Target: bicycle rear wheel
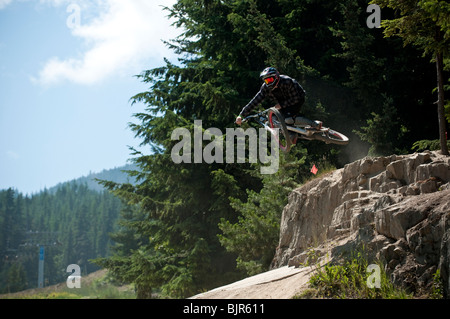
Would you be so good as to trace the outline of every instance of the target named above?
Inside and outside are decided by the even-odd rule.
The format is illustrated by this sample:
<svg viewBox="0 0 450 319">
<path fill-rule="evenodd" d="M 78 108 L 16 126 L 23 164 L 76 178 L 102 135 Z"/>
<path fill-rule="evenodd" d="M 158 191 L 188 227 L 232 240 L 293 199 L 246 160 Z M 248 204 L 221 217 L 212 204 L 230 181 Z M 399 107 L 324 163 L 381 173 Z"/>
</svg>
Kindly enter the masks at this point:
<svg viewBox="0 0 450 319">
<path fill-rule="evenodd" d="M 324 132 L 314 134 L 315 138 L 324 142 L 328 144 L 329 143 L 340 145 L 346 145 L 350 142 L 349 141 L 348 137 L 343 134 L 331 129 L 327 129 L 329 130 Z"/>
<path fill-rule="evenodd" d="M 287 129 L 283 115 L 274 107 L 269 109 L 268 115 L 269 125 L 271 129 L 279 129 L 279 135 L 274 135 L 276 138 L 280 148 L 284 152 L 288 153 L 292 145 L 288 129 Z"/>
</svg>

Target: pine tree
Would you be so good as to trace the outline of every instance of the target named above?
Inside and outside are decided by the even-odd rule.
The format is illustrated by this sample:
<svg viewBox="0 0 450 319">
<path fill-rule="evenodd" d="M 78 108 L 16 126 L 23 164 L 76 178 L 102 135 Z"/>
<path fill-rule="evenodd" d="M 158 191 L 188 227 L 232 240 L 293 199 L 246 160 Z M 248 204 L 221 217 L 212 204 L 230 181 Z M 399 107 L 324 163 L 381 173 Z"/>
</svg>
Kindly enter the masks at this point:
<svg viewBox="0 0 450 319">
<path fill-rule="evenodd" d="M 27 282 L 25 270 L 23 265 L 19 262 L 13 262 L 9 268 L 7 275 L 7 279 L 6 290 L 8 293 L 17 292 L 23 290 L 27 288 Z"/>
<path fill-rule="evenodd" d="M 377 2 L 380 6 L 391 8 L 398 11 L 399 15 L 397 18 L 383 21 L 382 25 L 385 29 L 384 33 L 387 37 L 396 35 L 402 38 L 405 45 L 412 44 L 422 49 L 425 55 L 431 55 L 434 59 L 436 65 L 437 75 L 437 90 L 438 94 L 437 107 L 439 130 L 439 137 L 442 154 L 449 155 L 447 144 L 446 131 L 444 88 L 444 57 L 448 57 L 450 45 L 450 5 L 447 1 L 433 0 L 410 0 L 404 1 L 382 0 Z"/>
<path fill-rule="evenodd" d="M 231 198 L 232 207 L 241 213 L 237 222 L 233 223 L 223 217 L 219 226 L 223 233 L 219 237 L 222 245 L 229 251 L 237 255 L 237 264 L 238 268 L 244 270 L 249 276 L 268 270 L 271 262 L 275 253 L 275 249 L 278 243 L 281 215 L 283 209 L 287 202 L 288 195 L 295 187 L 299 186 L 298 167 L 304 164 L 305 158 L 303 157 L 297 160 L 291 155 L 286 157 L 282 155 L 280 159 L 281 164 L 278 172 L 272 175 L 267 175 L 263 177 L 263 188 L 258 192 L 251 190 L 246 191 L 248 195 L 246 203 L 237 198 Z"/>
</svg>

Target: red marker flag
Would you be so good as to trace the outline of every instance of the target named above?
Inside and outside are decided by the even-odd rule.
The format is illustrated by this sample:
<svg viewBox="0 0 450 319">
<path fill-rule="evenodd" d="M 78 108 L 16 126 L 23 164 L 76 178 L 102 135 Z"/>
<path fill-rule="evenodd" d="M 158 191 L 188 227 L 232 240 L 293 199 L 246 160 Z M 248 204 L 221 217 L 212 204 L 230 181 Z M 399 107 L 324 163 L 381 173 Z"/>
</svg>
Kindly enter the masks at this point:
<svg viewBox="0 0 450 319">
<path fill-rule="evenodd" d="M 311 170 L 311 174 L 312 172 L 315 176 L 317 174 L 318 170 L 316 166 L 314 165 L 316 164 L 314 164 Z"/>
</svg>

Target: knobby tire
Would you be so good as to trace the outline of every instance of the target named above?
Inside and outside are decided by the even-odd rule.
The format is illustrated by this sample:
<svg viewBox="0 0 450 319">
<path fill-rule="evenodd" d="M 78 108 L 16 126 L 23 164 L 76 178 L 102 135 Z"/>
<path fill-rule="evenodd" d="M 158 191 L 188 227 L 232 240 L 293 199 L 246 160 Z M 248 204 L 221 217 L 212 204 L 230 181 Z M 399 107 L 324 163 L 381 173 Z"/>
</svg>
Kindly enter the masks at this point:
<svg viewBox="0 0 450 319">
<path fill-rule="evenodd" d="M 286 126 L 284 116 L 274 107 L 269 109 L 268 115 L 269 121 L 269 125 L 271 129 L 279 128 L 279 133 L 277 138 L 277 141 L 281 150 L 287 154 L 292 146 L 292 142 L 291 141 L 289 132 Z"/>
<path fill-rule="evenodd" d="M 330 143 L 338 145 L 346 145 L 349 143 L 349 139 L 343 134 L 331 129 L 330 129 L 326 132 L 318 133 L 314 134 L 315 139 L 320 140 L 326 143 Z"/>
</svg>

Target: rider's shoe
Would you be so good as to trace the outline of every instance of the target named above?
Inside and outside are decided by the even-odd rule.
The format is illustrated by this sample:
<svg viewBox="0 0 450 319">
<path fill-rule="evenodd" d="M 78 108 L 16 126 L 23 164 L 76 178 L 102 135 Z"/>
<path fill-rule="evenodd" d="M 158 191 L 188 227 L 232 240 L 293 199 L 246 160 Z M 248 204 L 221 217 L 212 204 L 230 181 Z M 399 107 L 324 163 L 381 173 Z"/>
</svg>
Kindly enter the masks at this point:
<svg viewBox="0 0 450 319">
<path fill-rule="evenodd" d="M 322 121 L 321 121 L 315 120 L 317 121 L 314 121 L 316 125 L 314 128 L 319 131 L 322 129 L 322 123 L 323 125 Z"/>
<path fill-rule="evenodd" d="M 319 131 L 323 130 L 322 129 L 322 122 L 317 120 L 313 122 L 314 124 L 314 126 L 309 126 L 306 128 L 307 132 L 306 136 L 308 136 L 308 137 L 313 135 Z"/>
<path fill-rule="evenodd" d="M 285 119 L 285 124 L 288 125 L 294 125 L 295 121 L 293 117 L 288 117 L 286 118 Z"/>
</svg>

